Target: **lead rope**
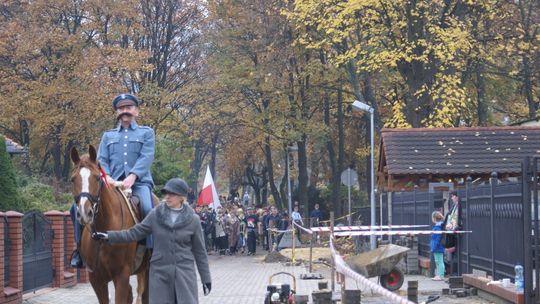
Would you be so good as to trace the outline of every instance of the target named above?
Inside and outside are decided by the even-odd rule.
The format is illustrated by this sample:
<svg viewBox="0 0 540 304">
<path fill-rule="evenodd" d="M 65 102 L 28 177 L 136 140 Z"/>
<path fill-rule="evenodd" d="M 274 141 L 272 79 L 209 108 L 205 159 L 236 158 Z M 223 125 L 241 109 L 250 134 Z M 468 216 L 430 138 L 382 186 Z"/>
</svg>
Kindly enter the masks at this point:
<svg viewBox="0 0 540 304">
<path fill-rule="evenodd" d="M 90 226 L 92 232 L 91 233 L 91 238 L 93 237 L 92 236 L 96 231 L 95 225 L 98 212 L 101 205 L 100 206 L 101 197 L 103 186 L 105 182 L 102 177 L 99 182 L 99 188 L 98 192 L 97 201 L 94 205 L 94 220 L 93 220 L 91 225 Z M 96 268 L 99 263 L 99 259 L 100 257 L 99 252 L 103 241 L 99 240 L 96 240 L 98 244 L 97 243 L 96 250 L 96 254 L 95 252 L 96 258 L 93 266 L 93 269 L 97 269 Z M 100 168 L 100 172 L 103 172 L 101 171 L 101 166 Z"/>
</svg>

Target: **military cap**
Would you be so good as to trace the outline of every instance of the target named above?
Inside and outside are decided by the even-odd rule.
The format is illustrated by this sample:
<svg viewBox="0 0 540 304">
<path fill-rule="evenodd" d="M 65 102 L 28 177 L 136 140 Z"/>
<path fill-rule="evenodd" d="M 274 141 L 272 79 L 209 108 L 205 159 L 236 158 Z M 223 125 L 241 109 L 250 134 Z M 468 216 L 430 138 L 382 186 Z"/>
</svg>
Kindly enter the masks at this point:
<svg viewBox="0 0 540 304">
<path fill-rule="evenodd" d="M 120 94 L 113 99 L 112 104 L 112 105 L 115 110 L 119 107 L 129 105 L 134 105 L 138 107 L 140 103 L 138 99 L 138 98 L 133 95 L 129 94 Z"/>
<path fill-rule="evenodd" d="M 169 180 L 161 190 L 161 193 L 164 194 L 170 193 L 182 196 L 187 196 L 189 189 L 190 189 L 188 185 L 183 179 L 179 178 L 173 178 Z"/>
</svg>

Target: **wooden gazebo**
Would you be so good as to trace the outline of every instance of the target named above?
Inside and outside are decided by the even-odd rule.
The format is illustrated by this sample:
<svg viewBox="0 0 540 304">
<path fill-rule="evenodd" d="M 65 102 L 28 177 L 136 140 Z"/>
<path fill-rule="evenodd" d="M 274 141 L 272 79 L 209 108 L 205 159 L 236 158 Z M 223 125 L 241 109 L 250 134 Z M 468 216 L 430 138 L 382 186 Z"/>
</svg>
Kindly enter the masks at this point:
<svg viewBox="0 0 540 304">
<path fill-rule="evenodd" d="M 26 149 L 11 139 L 7 137 L 5 137 L 5 141 L 6 147 L 8 154 L 12 155 L 19 154 L 24 154 L 26 153 Z"/>
<path fill-rule="evenodd" d="M 437 184 L 451 183 L 455 185 L 465 180 L 470 175 L 473 180 L 488 180 L 492 172 L 496 172 L 500 179 L 521 177 L 521 162 L 525 156 L 540 155 L 540 127 L 518 127 L 446 128 L 385 129 L 381 130 L 381 142 L 379 150 L 377 181 L 378 187 L 381 191 L 392 192 L 410 190 L 416 185 L 420 189 L 428 189 L 430 185 Z"/>
</svg>

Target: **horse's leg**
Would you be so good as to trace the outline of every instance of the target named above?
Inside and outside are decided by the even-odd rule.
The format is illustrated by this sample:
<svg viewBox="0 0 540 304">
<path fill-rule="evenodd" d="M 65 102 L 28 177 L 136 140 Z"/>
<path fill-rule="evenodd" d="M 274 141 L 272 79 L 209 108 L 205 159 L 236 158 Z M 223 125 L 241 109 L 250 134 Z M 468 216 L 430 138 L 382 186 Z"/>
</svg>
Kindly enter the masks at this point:
<svg viewBox="0 0 540 304">
<path fill-rule="evenodd" d="M 120 274 L 116 276 L 113 280 L 115 288 L 115 303 L 127 303 L 131 304 L 133 301 L 133 296 L 131 286 L 129 283 L 129 276 L 130 274 L 129 269 L 126 271 L 124 271 Z"/>
<path fill-rule="evenodd" d="M 108 282 L 104 280 L 98 278 L 90 272 L 89 276 L 89 280 L 96 295 L 100 304 L 109 304 Z"/>
<path fill-rule="evenodd" d="M 148 304 L 148 288 L 147 271 L 140 271 L 137 275 L 137 299 L 136 303 L 139 304 Z"/>
</svg>

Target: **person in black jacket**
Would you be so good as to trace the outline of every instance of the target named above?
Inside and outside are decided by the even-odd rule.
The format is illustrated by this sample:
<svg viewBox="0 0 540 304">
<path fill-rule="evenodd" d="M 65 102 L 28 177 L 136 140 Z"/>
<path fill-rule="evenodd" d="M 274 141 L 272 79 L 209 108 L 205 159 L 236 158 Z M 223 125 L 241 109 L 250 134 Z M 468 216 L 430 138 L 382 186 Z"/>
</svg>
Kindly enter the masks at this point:
<svg viewBox="0 0 540 304">
<path fill-rule="evenodd" d="M 289 230 L 288 229 L 290 224 L 289 222 L 289 218 L 288 213 L 283 213 L 278 225 L 278 230 L 283 231 Z M 279 247 L 280 242 L 286 232 L 280 232 L 278 235 L 276 242 L 276 247 L 278 251 L 282 248 Z"/>
<path fill-rule="evenodd" d="M 271 206 L 270 208 L 270 212 L 266 218 L 265 221 L 266 225 L 266 229 L 277 229 L 279 226 L 281 218 L 279 215 L 278 210 L 275 206 Z M 274 249 L 274 245 L 276 242 L 275 234 L 268 230 L 264 231 L 269 235 L 268 240 L 267 250 L 271 251 L 272 250 Z"/>
<path fill-rule="evenodd" d="M 245 220 L 246 220 L 247 230 L 247 239 L 248 255 L 255 255 L 256 251 L 256 247 L 257 229 L 259 220 L 259 216 L 254 212 L 254 208 L 252 207 L 248 207 L 247 209 L 248 215 Z"/>
<path fill-rule="evenodd" d="M 451 191 L 450 194 L 449 210 L 445 217 L 444 224 L 445 230 L 454 231 L 460 230 L 462 225 L 461 212 L 461 206 L 459 197 L 456 191 Z M 446 249 L 447 256 L 447 260 L 450 266 L 449 274 L 453 275 L 457 275 L 458 263 L 459 238 L 459 234 L 456 234 L 455 237 L 456 242 L 456 246 Z"/>
</svg>

